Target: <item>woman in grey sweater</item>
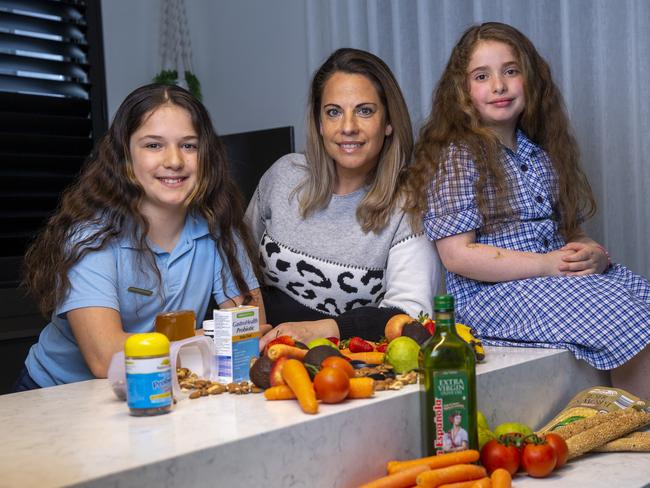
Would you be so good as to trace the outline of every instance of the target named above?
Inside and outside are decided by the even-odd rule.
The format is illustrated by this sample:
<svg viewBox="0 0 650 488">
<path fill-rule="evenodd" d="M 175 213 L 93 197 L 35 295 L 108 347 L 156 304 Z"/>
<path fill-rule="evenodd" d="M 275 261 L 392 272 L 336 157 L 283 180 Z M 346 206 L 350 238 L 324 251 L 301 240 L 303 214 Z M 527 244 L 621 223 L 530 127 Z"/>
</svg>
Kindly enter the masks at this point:
<svg viewBox="0 0 650 488">
<path fill-rule="evenodd" d="M 375 340 L 382 336 L 387 319 L 400 312 L 416 316 L 420 311 L 431 312 L 431 299 L 437 287 L 440 264 L 434 248 L 419 228 L 414 230 L 402 209 L 404 172 L 411 159 L 413 138 L 408 110 L 396 80 L 388 67 L 381 59 L 365 51 L 346 48 L 335 51 L 316 72 L 311 85 L 306 154 L 289 154 L 277 161 L 263 176 L 247 210 L 247 220 L 258 243 L 264 282 L 264 298 L 267 320 L 277 327 L 261 339 L 262 346 L 277 335 L 290 335 L 303 342 L 322 337 L 362 337 Z"/>
</svg>

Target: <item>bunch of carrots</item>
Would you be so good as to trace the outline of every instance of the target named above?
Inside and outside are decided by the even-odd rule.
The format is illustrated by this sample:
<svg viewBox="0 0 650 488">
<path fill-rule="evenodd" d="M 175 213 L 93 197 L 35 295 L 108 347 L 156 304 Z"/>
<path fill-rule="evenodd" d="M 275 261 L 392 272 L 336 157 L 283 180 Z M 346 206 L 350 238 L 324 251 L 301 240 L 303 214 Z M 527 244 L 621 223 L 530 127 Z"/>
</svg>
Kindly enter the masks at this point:
<svg viewBox="0 0 650 488">
<path fill-rule="evenodd" d="M 287 360 L 283 366 L 282 371 L 282 376 L 286 384 L 284 385 L 272 386 L 264 391 L 264 395 L 267 400 L 278 400 L 297 399 L 302 409 L 305 413 L 312 414 L 318 413 L 318 399 L 312 382 L 306 367 L 300 360 L 291 358 Z M 374 379 L 367 377 L 357 377 L 353 378 L 349 378 L 349 390 L 346 398 L 368 398 L 374 396 Z"/>
<path fill-rule="evenodd" d="M 504 469 L 496 469 L 489 477 L 484 467 L 472 463 L 478 462 L 480 455 L 475 449 L 451 453 L 403 461 L 388 461 L 387 466 L 387 475 L 365 484 L 359 488 L 408 488 L 413 487 L 436 488 L 511 488 L 512 480 L 510 473 Z"/>
</svg>

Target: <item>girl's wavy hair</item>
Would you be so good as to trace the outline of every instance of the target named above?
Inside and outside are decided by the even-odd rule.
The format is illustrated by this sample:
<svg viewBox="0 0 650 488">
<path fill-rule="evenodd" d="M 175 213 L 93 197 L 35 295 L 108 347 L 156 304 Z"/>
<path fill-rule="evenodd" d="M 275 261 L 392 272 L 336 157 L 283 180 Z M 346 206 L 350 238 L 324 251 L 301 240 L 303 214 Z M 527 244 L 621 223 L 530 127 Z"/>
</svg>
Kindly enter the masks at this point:
<svg viewBox="0 0 650 488">
<path fill-rule="evenodd" d="M 314 74 L 311 85 L 307 118 L 307 142 L 306 157 L 308 162 L 307 177 L 296 190 L 298 194 L 301 213 L 304 217 L 327 206 L 330 200 L 336 177 L 335 163 L 326 150 L 320 133 L 322 95 L 327 81 L 337 72 L 362 75 L 372 82 L 386 111 L 386 122 L 391 124 L 393 130 L 391 135 L 386 136 L 375 169 L 368 177 L 369 190 L 357 208 L 356 216 L 364 232 L 379 232 L 386 226 L 392 212 L 400 199 L 404 169 L 411 161 L 413 145 L 413 132 L 407 106 L 396 79 L 388 66 L 378 57 L 368 52 L 350 48 L 341 48 L 334 52 Z"/>
<path fill-rule="evenodd" d="M 149 223 L 139 209 L 146 192 L 135 177 L 129 146 L 131 136 L 157 108 L 168 104 L 182 108 L 190 114 L 193 127 L 198 136 L 198 160 L 197 183 L 186 202 L 188 213 L 201 216 L 207 220 L 210 236 L 215 241 L 218 251 L 227 263 L 236 285 L 248 302 L 252 298 L 237 257 L 237 237 L 243 242 L 249 257 L 254 258 L 256 254 L 248 229 L 243 220 L 243 204 L 241 195 L 230 175 L 225 147 L 216 134 L 208 112 L 202 104 L 187 91 L 177 86 L 150 84 L 139 88 L 129 94 L 118 109 L 111 125 L 87 159 L 76 182 L 65 190 L 57 210 L 31 245 L 25 256 L 25 270 L 23 283 L 36 299 L 42 313 L 48 317 L 66 295 L 70 285 L 67 272 L 87 253 L 102 249 L 121 236 L 129 236 L 141 252 L 139 266 L 151 268 L 160 283 L 161 278 L 153 252 L 147 243 Z M 222 281 L 225 287 L 225 276 L 222 271 Z"/>
<path fill-rule="evenodd" d="M 501 23 L 489 22 L 471 27 L 465 31 L 453 49 L 447 65 L 433 93 L 432 110 L 419 135 L 415 150 L 415 163 L 412 167 L 407 181 L 408 193 L 407 206 L 415 222 L 428 210 L 427 191 L 435 177 L 442 181 L 445 175 L 445 163 L 452 145 L 467 148 L 474 159 L 479 176 L 475 188 L 479 210 L 486 222 L 488 207 L 484 190 L 488 184 L 495 186 L 497 198 L 496 203 L 497 215 L 506 215 L 512 212 L 507 200 L 510 193 L 500 159 L 501 147 L 496 135 L 482 124 L 479 114 L 471 102 L 469 91 L 468 63 L 477 45 L 483 41 L 501 42 L 510 46 L 521 70 L 524 82 L 525 107 L 517 126 L 534 142 L 548 153 L 558 178 L 558 192 L 554 206 L 559 218 L 559 231 L 569 241 L 579 230 L 580 220 L 590 218 L 596 211 L 596 205 L 591 188 L 579 162 L 579 150 L 571 128 L 561 93 L 552 78 L 549 65 L 539 54 L 529 39 L 514 27 Z"/>
</svg>

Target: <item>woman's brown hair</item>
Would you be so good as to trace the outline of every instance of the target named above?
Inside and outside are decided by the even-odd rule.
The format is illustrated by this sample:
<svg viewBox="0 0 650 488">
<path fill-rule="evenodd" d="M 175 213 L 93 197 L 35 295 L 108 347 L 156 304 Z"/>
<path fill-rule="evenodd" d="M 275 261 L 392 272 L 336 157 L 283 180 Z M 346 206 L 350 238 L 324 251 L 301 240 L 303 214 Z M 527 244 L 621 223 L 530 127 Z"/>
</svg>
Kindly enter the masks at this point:
<svg viewBox="0 0 650 488">
<path fill-rule="evenodd" d="M 597 209 L 591 188 L 579 162 L 579 149 L 572 132 L 561 93 L 552 78 L 549 65 L 539 54 L 530 40 L 514 27 L 502 23 L 488 22 L 466 30 L 452 51 L 447 65 L 433 94 L 432 110 L 420 133 L 415 150 L 415 163 L 412 167 L 407 181 L 409 193 L 408 206 L 414 220 L 420 218 L 428 209 L 427 192 L 434 178 L 444 177 L 444 165 L 450 154 L 450 145 L 467 147 L 474 159 L 479 177 L 476 183 L 475 192 L 480 213 L 486 218 L 488 207 L 483 191 L 488 183 L 495 186 L 497 198 L 496 205 L 498 215 L 509 214 L 508 196 L 509 192 L 500 160 L 501 150 L 499 141 L 494 133 L 483 126 L 478 113 L 472 104 L 469 94 L 467 67 L 477 44 L 483 41 L 502 42 L 511 47 L 523 75 L 525 95 L 525 107 L 517 124 L 527 137 L 546 151 L 551 160 L 558 179 L 558 194 L 555 206 L 559 219 L 559 230 L 567 241 L 577 234 L 581 220 L 591 217 Z"/>
<path fill-rule="evenodd" d="M 413 145 L 413 133 L 408 109 L 396 79 L 388 66 L 378 57 L 368 52 L 350 48 L 341 48 L 334 52 L 314 74 L 311 85 L 307 118 L 307 146 L 306 153 L 308 172 L 307 179 L 297 188 L 302 216 L 306 216 L 328 205 L 331 197 L 336 175 L 335 164 L 326 151 L 320 132 L 320 122 L 322 95 L 327 81 L 337 72 L 362 75 L 372 82 L 386 111 L 386 122 L 391 124 L 393 129 L 392 134 L 386 137 L 375 169 L 369 176 L 370 189 L 359 205 L 356 212 L 357 218 L 364 232 L 380 232 L 386 225 L 399 200 L 403 171 L 411 161 Z"/>
<path fill-rule="evenodd" d="M 193 126 L 198 136 L 198 165 L 197 184 L 186 203 L 188 212 L 206 218 L 211 238 L 215 241 L 218 251 L 227 263 L 237 287 L 249 302 L 251 298 L 237 255 L 237 238 L 242 241 L 250 258 L 257 256 L 248 229 L 243 220 L 243 202 L 239 191 L 230 176 L 225 148 L 215 132 L 209 114 L 203 105 L 187 91 L 177 86 L 151 84 L 139 88 L 130 93 L 119 107 L 108 131 L 100 140 L 86 161 L 76 182 L 64 191 L 59 207 L 25 254 L 25 273 L 23 283 L 36 299 L 42 313 L 47 317 L 64 298 L 70 286 L 68 275 L 70 268 L 89 252 L 105 248 L 113 240 L 126 234 L 142 252 L 141 263 L 153 270 L 160 281 L 160 273 L 155 263 L 154 255 L 147 242 L 149 223 L 139 209 L 145 191 L 134 176 L 129 148 L 130 138 L 152 111 L 165 104 L 171 104 L 186 110 L 190 114 Z M 221 274 L 225 290 L 225 275 Z"/>
</svg>

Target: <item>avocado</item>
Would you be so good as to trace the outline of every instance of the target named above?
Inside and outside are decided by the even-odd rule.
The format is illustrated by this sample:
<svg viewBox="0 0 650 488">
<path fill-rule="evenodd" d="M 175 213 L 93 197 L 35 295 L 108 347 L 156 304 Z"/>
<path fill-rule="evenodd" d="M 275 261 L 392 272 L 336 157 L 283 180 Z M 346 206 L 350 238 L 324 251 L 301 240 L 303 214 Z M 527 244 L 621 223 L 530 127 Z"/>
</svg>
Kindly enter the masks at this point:
<svg viewBox="0 0 650 488">
<path fill-rule="evenodd" d="M 304 364 L 309 364 L 316 367 L 316 368 L 320 368 L 322 361 L 326 358 L 332 356 L 337 356 L 341 357 L 342 355 L 338 350 L 330 346 L 325 345 L 321 345 L 312 348 L 308 351 L 303 360 Z"/>
<path fill-rule="evenodd" d="M 258 387 L 264 389 L 271 387 L 270 380 L 270 373 L 273 362 L 265 355 L 255 361 L 250 368 L 249 375 L 251 381 Z"/>
</svg>

